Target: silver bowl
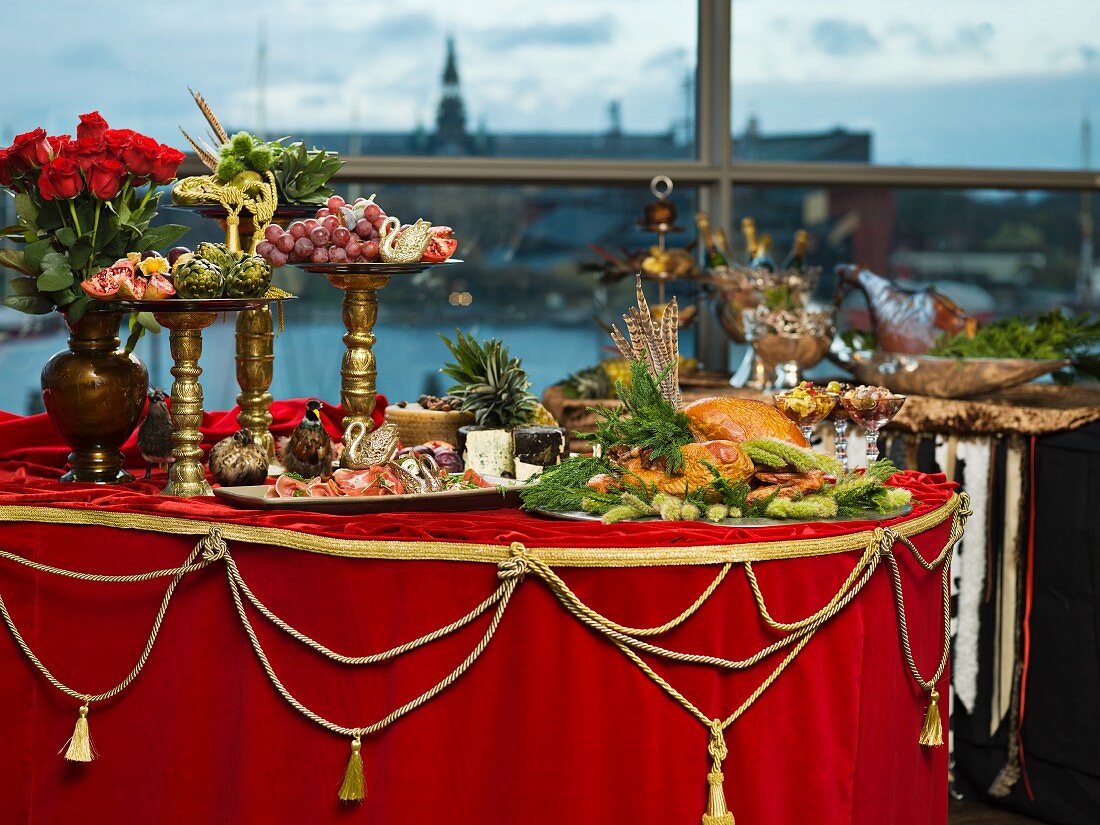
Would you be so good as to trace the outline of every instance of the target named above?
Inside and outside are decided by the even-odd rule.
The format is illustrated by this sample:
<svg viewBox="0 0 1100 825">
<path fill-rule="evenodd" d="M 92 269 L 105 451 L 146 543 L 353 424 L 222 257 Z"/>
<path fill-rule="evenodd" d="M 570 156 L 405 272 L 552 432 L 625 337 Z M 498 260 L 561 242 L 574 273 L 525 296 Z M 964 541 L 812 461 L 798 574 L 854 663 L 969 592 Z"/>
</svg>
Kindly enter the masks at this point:
<svg viewBox="0 0 1100 825">
<path fill-rule="evenodd" d="M 704 280 L 714 286 L 719 296 L 718 307 L 719 322 L 730 338 L 736 343 L 747 343 L 747 337 L 743 313 L 747 310 L 754 310 L 765 303 L 769 292 L 782 288 L 788 289 L 794 302 L 804 309 L 817 286 L 821 269 L 816 267 L 800 270 L 786 270 L 772 271 L 742 267 L 733 267 L 711 272 Z"/>
<path fill-rule="evenodd" d="M 853 352 L 847 365 L 861 383 L 880 385 L 898 393 L 945 398 L 964 398 L 1014 386 L 1027 382 L 1068 365 L 1066 360 L 1042 360 L 999 358 L 956 358 L 888 353 Z"/>
<path fill-rule="evenodd" d="M 828 351 L 835 331 L 835 309 L 817 310 L 769 311 L 759 309 L 742 313 L 750 341 L 755 352 L 764 365 L 775 370 L 775 379 L 765 389 L 785 389 L 797 386 L 802 379 L 802 372 L 820 362 Z"/>
</svg>

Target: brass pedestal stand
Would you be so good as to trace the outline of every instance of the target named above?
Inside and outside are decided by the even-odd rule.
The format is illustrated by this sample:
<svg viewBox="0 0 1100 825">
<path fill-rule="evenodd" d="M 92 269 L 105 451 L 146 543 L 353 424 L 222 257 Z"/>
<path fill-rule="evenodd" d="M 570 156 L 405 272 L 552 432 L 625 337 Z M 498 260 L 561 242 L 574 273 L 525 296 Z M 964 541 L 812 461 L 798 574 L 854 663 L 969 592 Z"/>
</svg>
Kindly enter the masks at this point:
<svg viewBox="0 0 1100 825">
<path fill-rule="evenodd" d="M 269 410 L 273 399 L 269 389 L 272 381 L 274 360 L 272 315 L 268 306 L 262 308 L 242 311 L 236 320 L 236 374 L 240 392 L 236 398 L 239 408 L 238 423 L 252 432 L 255 443 L 262 445 L 266 449 L 269 461 L 274 459 L 274 440 L 269 431 L 273 418 Z"/>
<path fill-rule="evenodd" d="M 378 314 L 377 291 L 388 284 L 391 276 L 387 274 L 374 274 L 326 272 L 325 276 L 333 286 L 343 290 L 342 318 L 347 332 L 342 338 L 346 348 L 341 367 L 341 402 L 344 413 L 343 425 L 345 429 L 355 421 L 363 422 L 368 434 L 373 428 L 372 414 L 375 406 L 377 369 L 373 348 L 376 339 L 373 330 Z"/>
<path fill-rule="evenodd" d="M 175 379 L 171 388 L 173 433 L 173 461 L 169 474 L 170 482 L 161 494 L 188 497 L 213 494 L 206 480 L 202 462 L 203 453 L 200 447 L 203 406 L 202 387 L 198 380 L 202 372 L 198 362 L 202 349 L 202 330 L 215 322 L 217 316 L 216 312 L 155 312 L 155 319 L 164 327 L 170 330 L 170 351 L 174 363 L 171 372 Z"/>
</svg>

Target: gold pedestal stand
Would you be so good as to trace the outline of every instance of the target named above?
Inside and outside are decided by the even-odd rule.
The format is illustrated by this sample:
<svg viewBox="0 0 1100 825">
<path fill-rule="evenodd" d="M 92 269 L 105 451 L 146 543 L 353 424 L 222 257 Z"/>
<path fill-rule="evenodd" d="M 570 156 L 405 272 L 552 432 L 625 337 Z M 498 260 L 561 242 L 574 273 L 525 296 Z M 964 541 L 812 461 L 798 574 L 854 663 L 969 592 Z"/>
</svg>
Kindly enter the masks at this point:
<svg viewBox="0 0 1100 825">
<path fill-rule="evenodd" d="M 238 423 L 252 432 L 255 443 L 262 445 L 266 449 L 269 461 L 274 459 L 274 440 L 269 431 L 273 418 L 269 410 L 273 399 L 269 390 L 273 376 L 273 326 L 270 307 L 241 311 L 236 323 L 236 376 L 241 391 L 236 398 L 239 408 Z"/>
<path fill-rule="evenodd" d="M 171 413 L 174 431 L 172 438 L 174 459 L 170 471 L 170 482 L 161 494 L 188 497 L 213 494 L 206 480 L 202 463 L 203 453 L 200 447 L 203 406 L 202 387 L 198 380 L 202 372 L 198 364 L 202 349 L 202 330 L 215 322 L 217 312 L 156 312 L 155 319 L 164 327 L 170 330 L 170 350 L 174 364 L 171 370 L 174 380 L 171 391 L 172 406 Z"/>
<path fill-rule="evenodd" d="M 324 272 L 330 284 L 344 291 L 342 315 L 347 333 L 342 337 L 346 348 L 341 367 L 341 402 L 345 416 L 343 422 L 344 429 L 357 420 L 364 424 L 368 433 L 374 428 L 372 416 L 376 399 L 376 364 L 373 348 L 375 341 L 373 330 L 378 314 L 377 290 L 388 285 L 391 275 L 382 273 Z"/>
</svg>

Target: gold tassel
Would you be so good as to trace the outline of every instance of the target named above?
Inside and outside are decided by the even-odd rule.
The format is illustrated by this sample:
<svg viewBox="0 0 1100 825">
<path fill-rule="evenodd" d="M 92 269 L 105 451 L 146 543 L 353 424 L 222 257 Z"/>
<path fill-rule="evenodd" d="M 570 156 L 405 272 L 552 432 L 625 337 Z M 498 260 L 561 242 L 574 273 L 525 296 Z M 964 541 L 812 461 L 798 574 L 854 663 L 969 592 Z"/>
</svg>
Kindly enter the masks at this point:
<svg viewBox="0 0 1100 825">
<path fill-rule="evenodd" d="M 79 708 L 79 716 L 72 735 L 68 742 L 68 747 L 64 756 L 66 760 L 76 762 L 91 762 L 96 756 L 91 742 L 87 717 L 89 708 L 86 703 Z"/>
<path fill-rule="evenodd" d="M 934 747 L 943 745 L 942 723 L 938 707 L 939 693 L 934 688 L 930 694 L 930 701 L 919 738 L 919 743 L 924 746 Z"/>
<path fill-rule="evenodd" d="M 702 825 L 735 825 L 735 819 L 727 806 L 723 788 L 724 775 L 721 769 L 722 763 L 728 752 L 719 720 L 714 720 L 711 724 L 711 733 L 708 751 L 712 759 L 712 766 L 707 778 L 709 789 L 707 808 L 702 818 Z"/>
<path fill-rule="evenodd" d="M 361 754 L 361 739 L 356 735 L 352 740 L 351 747 L 351 754 L 339 793 L 339 799 L 344 802 L 361 802 L 365 797 L 365 785 L 363 765 Z"/>
</svg>

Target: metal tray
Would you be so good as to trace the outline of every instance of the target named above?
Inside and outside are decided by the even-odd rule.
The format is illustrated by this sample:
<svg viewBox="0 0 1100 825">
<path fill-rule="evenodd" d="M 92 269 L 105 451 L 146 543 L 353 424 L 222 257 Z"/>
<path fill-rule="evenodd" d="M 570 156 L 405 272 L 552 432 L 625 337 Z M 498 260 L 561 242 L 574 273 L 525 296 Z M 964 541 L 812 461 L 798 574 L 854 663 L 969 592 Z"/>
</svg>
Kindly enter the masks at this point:
<svg viewBox="0 0 1100 825">
<path fill-rule="evenodd" d="M 433 267 L 462 263 L 464 260 L 452 258 L 441 262 L 388 263 L 380 262 L 332 263 L 321 264 L 303 263 L 294 263 L 290 265 L 311 273 L 324 274 L 328 275 L 335 274 L 393 275 L 400 274 L 413 274 L 421 272 Z"/>
<path fill-rule="evenodd" d="M 500 482 L 498 487 L 470 490 L 460 490 L 435 493 L 393 495 L 369 497 L 352 496 L 269 498 L 267 494 L 274 488 L 270 485 L 213 488 L 216 497 L 236 507 L 272 511 L 301 511 L 348 515 L 410 511 L 433 512 L 458 512 L 504 508 L 518 508 L 521 503 L 519 492 L 527 486 L 510 480 L 486 478 L 487 481 Z"/>
<path fill-rule="evenodd" d="M 780 526 L 790 526 L 814 523 L 837 523 L 871 521 L 885 521 L 909 515 L 912 511 L 912 505 L 905 506 L 885 513 L 870 511 L 852 516 L 823 519 L 786 519 L 752 518 L 726 519 L 720 522 L 702 522 L 709 524 L 742 528 L 762 528 Z M 533 508 L 530 512 L 540 515 L 561 520 L 593 522 L 602 522 L 601 516 L 581 511 L 558 512 Z M 658 516 L 648 516 L 643 518 L 631 519 L 628 523 L 662 522 Z"/>
</svg>

